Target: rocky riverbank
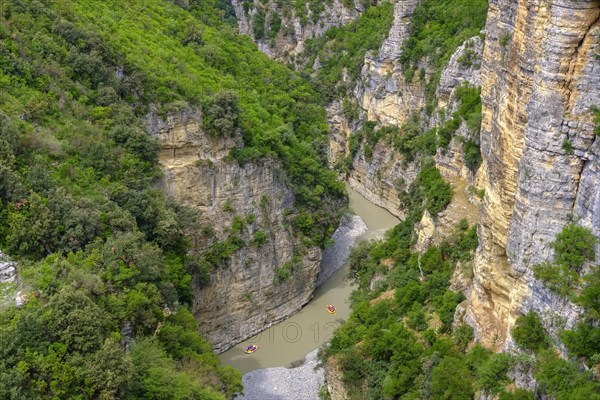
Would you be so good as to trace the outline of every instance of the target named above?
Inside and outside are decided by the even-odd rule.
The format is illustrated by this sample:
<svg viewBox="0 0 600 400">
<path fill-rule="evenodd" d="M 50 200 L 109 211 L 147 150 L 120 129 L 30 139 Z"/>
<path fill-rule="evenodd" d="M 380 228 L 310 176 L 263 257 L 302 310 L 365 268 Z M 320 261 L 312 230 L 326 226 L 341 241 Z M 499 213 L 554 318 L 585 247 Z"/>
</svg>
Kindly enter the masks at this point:
<svg viewBox="0 0 600 400">
<path fill-rule="evenodd" d="M 280 367 L 255 370 L 243 376 L 244 395 L 235 399 L 252 400 L 319 400 L 318 392 L 324 383 L 324 368 L 320 365 L 317 355 L 318 349 L 316 349 L 307 354 L 301 365 L 291 368 Z"/>
</svg>

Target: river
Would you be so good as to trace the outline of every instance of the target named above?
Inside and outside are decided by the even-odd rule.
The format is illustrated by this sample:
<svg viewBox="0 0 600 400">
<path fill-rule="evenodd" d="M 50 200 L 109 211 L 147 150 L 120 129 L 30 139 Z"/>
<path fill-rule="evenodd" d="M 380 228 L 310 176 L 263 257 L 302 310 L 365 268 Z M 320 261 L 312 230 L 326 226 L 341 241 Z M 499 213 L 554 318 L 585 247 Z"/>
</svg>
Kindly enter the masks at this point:
<svg viewBox="0 0 600 400">
<path fill-rule="evenodd" d="M 282 322 L 276 324 L 259 334 L 237 345 L 220 355 L 222 363 L 237 368 L 244 374 L 257 369 L 276 367 L 287 367 L 330 339 L 335 328 L 341 324 L 350 315 L 350 294 L 355 288 L 347 278 L 347 266 L 344 260 L 336 260 L 344 262 L 344 266 L 332 274 L 316 291 L 312 300 L 298 312 Z M 362 233 L 345 240 L 368 239 L 381 238 L 384 232 L 397 224 L 399 220 L 385 210 L 373 204 L 348 187 L 350 210 L 361 218 L 353 221 L 354 229 L 359 225 Z M 243 350 L 249 344 L 256 344 L 260 349 L 252 354 L 245 354 Z M 337 314 L 331 315 L 326 311 L 327 304 L 335 304 Z M 329 259 L 324 256 L 324 262 L 337 262 Z M 347 248 L 352 243 L 346 243 Z"/>
</svg>

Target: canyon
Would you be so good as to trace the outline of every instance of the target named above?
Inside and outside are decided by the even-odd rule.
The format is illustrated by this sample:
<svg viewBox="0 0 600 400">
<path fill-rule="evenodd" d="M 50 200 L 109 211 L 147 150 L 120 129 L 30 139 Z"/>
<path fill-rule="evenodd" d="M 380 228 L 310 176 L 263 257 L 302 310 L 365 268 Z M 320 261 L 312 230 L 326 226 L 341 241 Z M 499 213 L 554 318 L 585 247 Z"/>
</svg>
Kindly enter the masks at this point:
<svg viewBox="0 0 600 400">
<path fill-rule="evenodd" d="M 438 169 L 472 205 L 466 206 L 468 221 L 478 223 L 479 246 L 475 255 L 472 278 L 465 281 L 458 274 L 453 286 L 465 294 L 466 299 L 457 309 L 457 317 L 471 325 L 478 342 L 495 351 L 516 351 L 511 332 L 518 317 L 534 310 L 538 314 L 546 331 L 558 342 L 560 330 L 573 328 L 583 315 L 580 307 L 553 292 L 533 275 L 534 266 L 553 259 L 552 241 L 566 224 L 573 222 L 590 229 L 596 237 L 600 235 L 600 203 L 598 175 L 598 143 L 592 110 L 600 101 L 600 3 L 596 1 L 490 1 L 487 21 L 481 35 L 470 38 L 459 46 L 444 65 L 435 92 L 437 103 L 434 112 L 425 112 L 427 95 L 421 79 L 429 80 L 436 70 L 424 60 L 420 80 L 408 79 L 401 63 L 403 45 L 410 35 L 412 15 L 419 1 L 395 0 L 393 26 L 377 52 L 367 52 L 361 72 L 348 97 L 335 99 L 327 105 L 330 134 L 328 154 L 330 164 L 334 166 L 351 156 L 351 165 L 345 176 L 349 186 L 371 201 L 400 218 L 405 217 L 400 193 L 416 179 L 421 160 L 408 160 L 384 140 L 378 141 L 367 155 L 364 141 L 356 152 L 350 149 L 351 136 L 370 121 L 379 126 L 401 126 L 416 118 L 423 131 L 445 125 L 460 107 L 456 89 L 466 85 L 481 89 L 481 129 L 476 138 L 463 120 L 445 149 L 438 149 L 433 158 Z M 433 218 L 426 214 L 416 228 L 419 236 L 417 247 L 424 250 L 434 237 L 457 222 L 459 213 L 449 211 Z M 298 59 L 289 55 L 302 53 L 302 39 L 296 34 L 293 52 L 289 42 L 258 42 L 261 49 L 276 59 L 294 62 Z M 481 148 L 482 160 L 476 171 L 466 166 L 463 142 L 475 139 Z M 328 366 L 328 384 L 332 398 L 346 398 L 335 359 Z M 333 26 L 352 19 L 337 6 L 337 17 L 326 16 L 322 26 Z M 252 20 L 241 13 L 237 13 L 241 33 L 250 33 Z M 358 118 L 349 118 L 344 109 L 347 100 L 358 106 Z M 517 384 L 535 389 L 530 377 L 520 377 Z M 316 30 L 309 35 L 318 36 L 324 32 Z"/>
<path fill-rule="evenodd" d="M 342 98 L 328 105 L 330 128 L 329 160 L 332 165 L 349 155 L 349 137 L 368 120 L 382 126 L 403 124 L 417 113 L 424 128 L 440 127 L 457 109 L 456 88 L 466 83 L 481 88 L 482 112 L 480 143 L 483 161 L 476 173 L 466 168 L 460 143 L 470 135 L 463 122 L 446 150 L 439 148 L 434 157 L 437 166 L 447 180 L 461 180 L 463 191 L 466 186 L 485 192 L 478 215 L 480 245 L 476 254 L 473 284 L 466 290 L 467 300 L 461 307 L 481 343 L 497 350 L 514 346 L 509 333 L 517 317 L 532 309 L 541 315 L 546 328 L 555 336 L 559 325 L 572 327 L 581 312 L 577 306 L 549 291 L 533 275 L 533 266 L 553 257 L 550 243 L 565 224 L 574 221 L 599 235 L 598 142 L 590 108 L 600 103 L 600 6 L 598 1 L 490 1 L 484 40 L 477 35 L 459 46 L 444 67 L 435 94 L 438 100 L 437 109 L 428 115 L 422 111 L 425 106 L 424 85 L 414 79 L 409 84 L 400 61 L 404 42 L 410 37 L 411 16 L 419 2 L 415 0 L 398 0 L 394 2 L 394 23 L 379 50 L 366 56 L 360 77 L 351 93 L 351 98 L 359 107 L 359 120 L 348 120 L 342 111 Z M 403 218 L 398 182 L 408 187 L 419 171 L 419 161 L 407 162 L 384 141 L 379 141 L 368 158 L 362 148 L 357 152 L 347 177 L 349 185 L 371 201 Z M 253 21 L 239 13 L 241 33 L 248 33 Z M 347 15 L 337 6 L 337 17 L 326 16 L 326 21 L 347 21 Z M 459 61 L 467 50 L 474 59 L 467 65 Z M 422 66 L 426 79 L 435 72 L 426 62 Z M 271 53 L 283 54 L 276 41 Z M 565 141 L 573 148 L 565 150 Z"/>
<path fill-rule="evenodd" d="M 247 399 L 328 397 L 337 400 L 370 398 L 595 399 L 600 392 L 600 312 L 597 302 L 600 285 L 600 71 L 600 0 L 153 0 L 60 2 L 11 0 L 0 11 L 0 299 L 0 398 L 190 398 L 233 399 L 247 389 Z"/>
</svg>

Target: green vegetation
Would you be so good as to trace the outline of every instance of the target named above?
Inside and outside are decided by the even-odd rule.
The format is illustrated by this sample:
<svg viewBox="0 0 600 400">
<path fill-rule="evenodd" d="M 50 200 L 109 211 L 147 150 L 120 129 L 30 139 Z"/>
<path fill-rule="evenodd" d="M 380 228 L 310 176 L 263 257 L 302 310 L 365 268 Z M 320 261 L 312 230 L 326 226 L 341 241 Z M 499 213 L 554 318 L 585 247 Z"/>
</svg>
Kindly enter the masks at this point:
<svg viewBox="0 0 600 400">
<path fill-rule="evenodd" d="M 331 29 L 322 37 L 307 41 L 305 52 L 301 55 L 307 76 L 312 77 L 327 103 L 343 97 L 343 114 L 352 121 L 356 116 L 346 95 L 359 78 L 366 52 L 378 49 L 389 29 L 393 18 L 393 6 L 385 2 L 379 6 L 369 8 L 357 21 L 344 27 Z M 487 0 L 461 0 L 429 1 L 420 2 L 413 16 L 411 36 L 404 46 L 401 61 L 407 77 L 412 75 L 424 58 L 433 65 L 435 73 L 427 85 L 427 114 L 432 114 L 436 104 L 435 93 L 442 69 L 458 46 L 469 38 L 478 34 L 484 25 L 487 8 Z M 456 89 L 459 108 L 448 121 L 436 129 L 425 130 L 418 112 L 401 127 L 384 127 L 376 130 L 374 124 L 368 122 L 350 138 L 350 154 L 337 165 L 335 169 L 346 174 L 352 167 L 352 161 L 364 139 L 364 153 L 367 160 L 371 158 L 375 145 L 384 137 L 403 155 L 407 163 L 413 161 L 418 154 L 425 156 L 435 154 L 437 148 L 446 148 L 456 131 L 464 121 L 471 136 L 463 141 L 464 162 L 470 170 L 476 171 L 481 162 L 479 143 L 479 131 L 481 123 L 481 110 L 480 89 L 464 85 Z M 475 53 L 468 46 L 461 62 L 472 64 Z M 320 68 L 314 72 L 312 68 L 316 59 L 320 62 Z M 421 77 L 425 77 L 425 70 L 420 68 Z"/>
<path fill-rule="evenodd" d="M 303 58 L 307 77 L 313 74 L 312 67 L 317 56 L 321 65 L 314 78 L 315 83 L 325 101 L 329 102 L 337 98 L 343 97 L 356 82 L 360 74 L 364 61 L 365 56 L 368 51 L 378 49 L 389 31 L 393 20 L 393 5 L 387 1 L 379 5 L 370 7 L 355 21 L 342 27 L 329 29 L 322 37 L 307 40 L 304 53 L 300 56 Z M 348 75 L 348 79 L 344 79 L 344 70 Z"/>
<path fill-rule="evenodd" d="M 572 293 L 574 287 L 578 287 L 581 281 L 580 273 L 585 261 L 595 261 L 595 250 L 596 238 L 588 229 L 572 224 L 566 224 L 560 234 L 556 235 L 556 240 L 551 244 L 555 252 L 554 263 L 546 262 L 534 267 L 535 276 L 542 281 L 552 290 L 561 295 L 566 296 Z"/>
<path fill-rule="evenodd" d="M 511 40 L 512 38 L 512 36 L 510 32 L 504 32 L 500 38 L 499 41 L 500 46 L 504 48 L 506 48 Z"/>
<path fill-rule="evenodd" d="M 435 155 L 437 148 L 436 130 L 434 129 L 424 132 L 421 127 L 421 122 L 418 116 L 415 115 L 398 130 L 393 140 L 394 148 L 401 152 L 406 163 L 414 161 L 418 155 L 427 156 L 431 156 Z"/>
<path fill-rule="evenodd" d="M 481 101 L 481 89 L 465 84 L 456 88 L 455 95 L 459 102 L 459 108 L 450 119 L 437 129 L 438 141 L 438 147 L 447 148 L 453 136 L 460 126 L 463 121 L 472 137 L 463 142 L 463 149 L 465 165 L 472 171 L 476 171 L 481 163 L 481 156 L 479 144 L 479 134 L 481 123 L 481 114 L 482 110 Z"/>
<path fill-rule="evenodd" d="M 436 104 L 435 91 L 439 82 L 441 71 L 457 48 L 461 44 L 471 37 L 479 35 L 485 24 L 488 4 L 487 0 L 422 0 L 417 6 L 411 18 L 411 35 L 404 45 L 401 60 L 407 79 L 411 81 L 415 70 L 419 68 L 419 63 L 426 59 L 429 65 L 433 67 L 434 72 L 426 86 L 427 105 L 426 110 L 429 115 L 433 112 Z"/>
<path fill-rule="evenodd" d="M 255 247 L 260 248 L 265 244 L 267 239 L 267 235 L 263 231 L 259 230 L 256 230 L 253 235 L 252 242 Z"/>
<path fill-rule="evenodd" d="M 574 151 L 572 144 L 569 140 L 564 140 L 562 144 L 562 148 L 565 152 L 566 154 L 571 155 L 575 152 Z"/>
<path fill-rule="evenodd" d="M 240 237 L 244 226 L 254 221 L 235 216 L 228 238 L 213 245 L 201 259 L 188 256 L 188 245 L 183 232 L 198 217 L 191 210 L 176 204 L 154 188 L 161 173 L 158 163 L 159 142 L 144 131 L 150 110 L 159 117 L 189 109 L 202 109 L 204 129 L 213 136 L 242 136 L 244 147 L 231 154 L 240 164 L 269 157 L 281 161 L 287 182 L 295 192 L 298 220 L 291 224 L 306 236 L 303 243 L 324 245 L 334 229 L 345 188 L 325 166 L 324 145 L 327 128 L 325 112 L 312 85 L 286 67 L 274 63 L 256 49 L 247 37 L 240 37 L 224 18 L 232 16 L 224 1 L 84 1 L 65 2 L 9 0 L 0 9 L 0 247 L 17 260 L 30 301 L 20 309 L 6 306 L 0 315 L 0 398 L 15 399 L 67 398 L 158 398 L 225 399 L 242 390 L 240 374 L 221 365 L 208 344 L 198 335 L 196 323 L 188 308 L 192 302 L 191 282 L 207 283 L 211 271 L 246 243 Z M 264 234 L 256 230 L 252 243 L 259 248 L 265 242 Z M 215 229 L 205 225 L 201 233 L 212 240 Z M 197 167 L 210 168 L 210 162 Z"/>
<path fill-rule="evenodd" d="M 520 316 L 517 320 L 514 328 L 512 334 L 515 341 L 520 348 L 536 353 L 540 350 L 549 348 L 551 344 L 539 317 L 534 311 L 530 311 L 528 314 Z"/>
<path fill-rule="evenodd" d="M 596 366 L 600 364 L 600 327 L 597 325 L 600 320 L 600 268 L 596 265 L 589 274 L 584 277 L 585 282 L 584 287 L 580 294 L 574 300 L 584 308 L 585 312 L 584 316 L 573 330 L 568 330 L 561 333 L 561 339 L 568 349 L 570 353 L 584 359 L 589 366 Z"/>
<path fill-rule="evenodd" d="M 325 157 L 321 150 L 325 145 L 327 126 L 325 111 L 320 105 L 320 98 L 308 82 L 284 66 L 274 63 L 256 49 L 247 37 L 239 36 L 227 25 L 212 24 L 204 26 L 195 16 L 206 14 L 210 2 L 192 2 L 190 13 L 177 7 L 168 7 L 157 0 L 146 2 L 139 0 L 128 3 L 125 7 L 115 0 L 94 4 L 82 0 L 73 5 L 75 23 L 104 32 L 102 39 L 124 55 L 134 67 L 148 77 L 144 92 L 150 101 L 165 104 L 167 108 L 182 102 L 205 109 L 205 125 L 215 135 L 235 135 L 239 127 L 245 146 L 232 152 L 232 156 L 241 163 L 253 161 L 266 157 L 273 157 L 281 160 L 296 196 L 297 206 L 303 211 L 315 216 L 309 239 L 319 245 L 324 245 L 332 232 L 338 217 L 334 200 L 344 197 L 344 188 L 333 172 L 327 169 Z M 201 38 L 189 42 L 189 36 Z M 322 188 L 314 193 L 314 187 Z"/>
<path fill-rule="evenodd" d="M 544 350 L 538 355 L 538 359 L 534 376 L 537 380 L 540 387 L 540 391 L 557 399 L 600 399 L 600 385 L 597 380 L 594 380 L 592 374 L 588 372 L 581 372 L 579 366 L 572 362 L 570 362 L 559 357 L 551 350 Z"/>
<path fill-rule="evenodd" d="M 336 358 L 342 369 L 344 382 L 351 399 L 424 398 L 472 399 L 477 389 L 492 394 L 512 395 L 505 390 L 509 383 L 507 372 L 519 361 L 506 354 L 492 354 L 476 344 L 470 348 L 473 337 L 472 329 L 463 323 L 452 327 L 456 305 L 465 298 L 448 290 L 449 279 L 458 261 L 465 262 L 471 259 L 478 242 L 474 227 L 470 229 L 466 222 L 461 223 L 454 234 L 438 247 L 432 246 L 421 255 L 410 252 L 413 239 L 412 223 L 402 222 L 388 233 L 386 240 L 381 242 L 363 242 L 353 249 L 350 258 L 351 276 L 359 283 L 359 289 L 353 295 L 353 311 L 348 321 L 335 332 L 326 356 Z M 373 292 L 369 288 L 375 276 L 379 282 Z M 379 298 L 382 293 L 392 290 L 394 297 Z"/>
<path fill-rule="evenodd" d="M 600 308 L 598 300 L 600 296 L 600 268 L 594 265 L 586 276 L 580 277 L 585 262 L 595 260 L 595 250 L 596 238 L 588 229 L 572 224 L 567 224 L 552 244 L 555 251 L 554 262 L 541 264 L 535 267 L 534 272 L 550 289 L 563 296 L 569 296 L 585 310 L 583 316 L 573 329 L 559 332 L 559 337 L 569 351 L 569 355 L 595 369 L 600 365 Z M 519 317 L 513 333 L 515 340 L 520 347 L 537 353 L 535 376 L 543 393 L 558 398 L 600 398 L 600 384 L 590 373 L 582 372 L 577 362 L 573 362 L 559 358 L 551 347 L 550 341 L 537 315 L 532 310 L 529 314 Z"/>
<path fill-rule="evenodd" d="M 302 265 L 302 261 L 301 257 L 296 255 L 291 260 L 287 262 L 283 265 L 275 268 L 275 276 L 274 278 L 275 282 L 280 284 L 289 280 L 289 278 L 293 275 L 294 271 L 300 269 Z"/>
<path fill-rule="evenodd" d="M 349 319 L 335 333 L 326 357 L 335 357 L 342 369 L 344 383 L 351 399 L 370 398 L 432 398 L 472 399 L 476 390 L 503 399 L 534 399 L 535 395 L 527 390 L 515 389 L 509 378 L 511 369 L 532 370 L 540 386 L 537 394 L 557 398 L 599 398 L 600 386 L 591 373 L 583 372 L 576 362 L 563 360 L 555 355 L 550 337 L 546 332 L 538 315 L 533 311 L 518 318 L 512 334 L 519 347 L 534 354 L 515 357 L 505 354 L 493 354 L 472 343 L 474 336 L 471 328 L 459 320 L 454 322 L 456 306 L 463 300 L 462 295 L 448 290 L 450 276 L 459 263 L 468 264 L 477 245 L 477 233 L 462 220 L 455 233 L 438 246 L 431 246 L 421 254 L 410 252 L 415 240 L 413 228 L 426 208 L 433 213 L 444 208 L 452 193 L 431 162 L 424 160 L 419 176 L 402 196 L 407 214 L 406 220 L 389 232 L 384 242 L 363 242 L 354 248 L 350 257 L 350 274 L 360 287 L 353 295 L 353 311 Z M 588 230 L 569 223 L 551 244 L 555 251 L 554 271 L 571 293 L 575 287 L 578 294 L 574 299 L 587 310 L 584 319 L 572 329 L 559 333 L 571 356 L 584 360 L 594 371 L 600 361 L 600 307 L 597 300 L 600 295 L 600 268 L 594 267 L 583 280 L 578 277 L 586 261 L 594 261 L 596 239 Z M 382 133 L 366 125 L 357 135 L 366 146 L 389 135 L 390 128 Z M 404 188 L 405 184 L 400 182 L 397 187 Z"/>
<path fill-rule="evenodd" d="M 385 242 L 362 242 L 352 250 L 350 258 L 350 274 L 358 282 L 358 289 L 353 295 L 353 310 L 349 319 L 335 333 L 325 357 L 335 357 L 342 369 L 344 383 L 351 399 L 417 398 L 422 399 L 472 399 L 476 391 L 503 399 L 535 399 L 535 395 L 527 390 L 515 388 L 509 377 L 511 370 L 532 371 L 539 384 L 536 395 L 560 399 L 600 398 L 600 385 L 591 372 L 584 372 L 576 362 L 564 360 L 557 355 L 538 315 L 533 311 L 518 318 L 512 334 L 519 347 L 534 354 L 514 356 L 502 353 L 494 354 L 473 343 L 473 330 L 458 319 L 453 325 L 456 306 L 464 297 L 448 290 L 450 275 L 459 262 L 469 262 L 477 245 L 477 234 L 464 220 L 460 222 L 454 234 L 438 246 L 431 246 L 420 255 L 410 251 L 414 241 L 413 225 L 420 215 L 408 209 L 408 219 L 388 232 Z M 600 268 L 594 268 L 586 278 L 586 285 L 576 300 L 587 310 L 584 320 L 573 330 L 563 332 L 561 336 L 571 355 L 583 358 L 594 372 L 600 361 L 600 339 L 598 295 L 600 291 Z M 554 243 L 558 261 L 577 267 L 590 257 L 593 244 L 589 232 L 568 225 Z"/>
<path fill-rule="evenodd" d="M 425 159 L 422 163 L 421 169 L 415 180 L 411 185 L 408 191 L 400 193 L 402 203 L 404 207 L 409 213 L 407 219 L 414 223 L 418 222 L 425 208 L 435 218 L 439 212 L 443 210 L 451 201 L 453 194 L 451 185 L 443 180 L 432 159 Z"/>
<path fill-rule="evenodd" d="M 456 88 L 455 95 L 459 104 L 457 111 L 453 113 L 452 117 L 439 127 L 424 131 L 422 121 L 418 114 L 414 114 L 411 118 L 400 127 L 392 126 L 384 126 L 377 129 L 376 124 L 369 120 L 358 130 L 351 135 L 349 141 L 349 155 L 337 167 L 342 172 L 346 172 L 351 168 L 353 160 L 362 144 L 365 156 L 369 161 L 376 145 L 380 140 L 385 140 L 393 145 L 393 148 L 403 155 L 405 164 L 411 162 L 420 157 L 434 156 L 438 148 L 447 148 L 452 138 L 463 122 L 464 122 L 470 135 L 468 139 L 460 138 L 463 142 L 463 151 L 465 164 L 473 173 L 477 170 L 482 161 L 479 143 L 479 134 L 481 123 L 481 89 L 465 84 Z"/>
<path fill-rule="evenodd" d="M 267 27 L 265 24 L 267 18 L 266 13 L 270 11 L 270 20 L 267 25 L 270 27 L 269 38 L 275 38 L 281 27 L 281 18 L 280 14 L 289 18 L 293 16 L 297 17 L 303 27 L 310 23 L 317 24 L 321 15 L 327 6 L 333 6 L 333 0 L 295 0 L 291 1 L 277 0 L 273 2 L 275 7 L 274 9 L 270 9 L 271 4 L 263 0 L 256 4 L 251 0 L 243 0 L 242 5 L 246 13 L 256 6 L 257 11 L 251 23 L 256 39 L 265 39 L 264 35 L 257 35 L 256 32 L 264 32 Z M 369 7 L 376 4 L 376 0 L 361 0 L 361 4 L 365 7 Z M 355 7 L 354 0 L 342 0 L 341 3 L 347 8 Z M 263 14 L 259 19 L 255 16 L 259 14 Z M 289 34 L 293 33 L 293 28 Z"/>
<path fill-rule="evenodd" d="M 594 122 L 595 126 L 594 128 L 594 132 L 596 135 L 600 135 L 600 108 L 596 106 L 592 106 L 591 110 L 594 114 Z"/>
<path fill-rule="evenodd" d="M 476 231 L 464 221 L 449 238 L 437 247 L 433 246 L 421 255 L 410 251 L 415 239 L 413 229 L 425 209 L 439 210 L 447 205 L 451 191 L 432 164 L 425 162 L 419 175 L 406 194 L 407 218 L 387 233 L 386 241 L 360 243 L 352 249 L 349 261 L 350 275 L 359 285 L 353 296 L 353 311 L 348 321 L 335 332 L 326 356 L 339 358 L 345 384 L 352 398 L 413 398 L 421 393 L 432 398 L 472 398 L 474 393 L 470 383 L 474 381 L 472 370 L 464 362 L 464 351 L 473 337 L 472 331 L 461 324 L 452 335 L 452 323 L 456 307 L 465 297 L 448 289 L 450 277 L 458 261 L 464 262 L 470 259 L 477 244 Z M 386 300 L 377 298 L 385 291 L 391 291 L 394 295 Z M 374 279 L 378 282 L 374 291 L 369 290 Z M 464 372 L 457 380 L 456 369 Z"/>
</svg>

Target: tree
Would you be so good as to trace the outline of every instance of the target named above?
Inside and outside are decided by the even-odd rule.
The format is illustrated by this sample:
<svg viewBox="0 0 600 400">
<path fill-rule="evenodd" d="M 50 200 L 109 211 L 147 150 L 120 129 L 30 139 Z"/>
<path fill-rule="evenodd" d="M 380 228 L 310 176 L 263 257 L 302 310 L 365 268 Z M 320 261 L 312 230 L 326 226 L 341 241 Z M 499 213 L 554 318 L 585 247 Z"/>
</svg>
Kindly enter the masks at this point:
<svg viewBox="0 0 600 400">
<path fill-rule="evenodd" d="M 101 348 L 89 358 L 88 366 L 86 364 L 87 378 L 90 386 L 94 388 L 94 397 L 101 399 L 113 399 L 126 397 L 133 379 L 133 364 L 130 357 L 125 354 L 119 343 L 111 339 L 107 339 Z"/>
<path fill-rule="evenodd" d="M 535 276 L 542 281 L 552 290 L 564 296 L 571 294 L 573 287 L 580 284 L 580 273 L 585 261 L 595 261 L 595 245 L 597 240 L 590 230 L 573 224 L 566 224 L 560 233 L 556 236 L 556 240 L 551 244 L 555 251 L 554 263 L 547 262 L 535 266 L 534 269 Z"/>
<path fill-rule="evenodd" d="M 557 236 L 552 245 L 555 251 L 555 262 L 560 265 L 563 265 L 574 271 L 579 272 L 585 261 L 595 261 L 595 245 L 597 240 L 590 230 L 573 224 L 567 224 Z"/>
<path fill-rule="evenodd" d="M 522 315 L 517 318 L 515 326 L 512 332 L 513 337 L 518 346 L 525 350 L 528 350 L 537 353 L 539 350 L 548 348 L 551 345 L 547 334 L 538 315 L 535 311 L 531 310 L 526 315 Z"/>
<path fill-rule="evenodd" d="M 81 291 L 66 286 L 59 292 L 51 298 L 45 308 L 44 315 L 48 335 L 66 345 L 66 349 L 71 353 L 90 353 L 99 349 L 102 344 L 106 330 L 105 324 L 106 318 L 104 311 L 97 306 L 92 300 Z"/>
<path fill-rule="evenodd" d="M 504 353 L 497 353 L 491 355 L 486 361 L 482 363 L 477 372 L 478 377 L 477 382 L 478 386 L 485 391 L 495 395 L 499 393 L 509 381 L 507 374 L 513 363 L 512 357 L 508 354 Z"/>
<path fill-rule="evenodd" d="M 454 357 L 446 357 L 433 369 L 431 377 L 431 388 L 432 398 L 443 400 L 470 400 L 474 398 L 473 381 L 473 376 L 462 360 Z"/>
<path fill-rule="evenodd" d="M 212 134 L 219 136 L 233 136 L 238 125 L 239 104 L 238 106 L 239 99 L 237 92 L 230 90 L 225 90 L 216 93 L 212 99 L 212 103 L 208 109 L 207 114 L 209 118 L 209 128 Z"/>
</svg>

